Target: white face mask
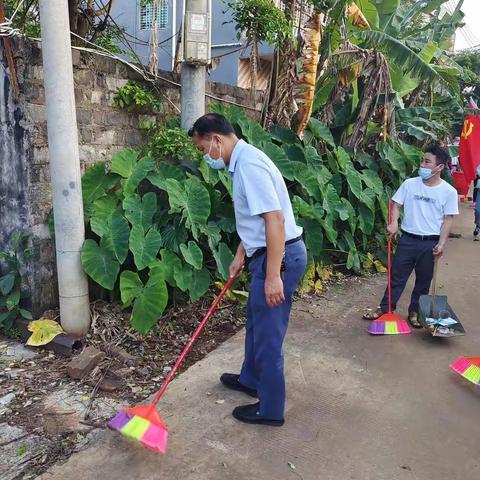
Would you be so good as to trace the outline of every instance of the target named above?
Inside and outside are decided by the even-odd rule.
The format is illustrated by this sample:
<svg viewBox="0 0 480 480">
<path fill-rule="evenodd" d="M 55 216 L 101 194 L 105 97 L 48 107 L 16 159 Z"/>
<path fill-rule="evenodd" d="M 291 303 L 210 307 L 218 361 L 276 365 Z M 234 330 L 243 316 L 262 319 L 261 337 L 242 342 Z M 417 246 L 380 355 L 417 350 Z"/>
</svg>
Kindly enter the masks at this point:
<svg viewBox="0 0 480 480">
<path fill-rule="evenodd" d="M 225 168 L 226 166 L 224 159 L 222 157 L 221 144 L 220 147 L 220 151 L 219 158 L 215 160 L 215 159 L 212 158 L 210 154 L 213 143 L 213 138 L 212 138 L 208 153 L 204 155 L 204 159 L 210 167 L 216 170 L 220 170 Z"/>
</svg>

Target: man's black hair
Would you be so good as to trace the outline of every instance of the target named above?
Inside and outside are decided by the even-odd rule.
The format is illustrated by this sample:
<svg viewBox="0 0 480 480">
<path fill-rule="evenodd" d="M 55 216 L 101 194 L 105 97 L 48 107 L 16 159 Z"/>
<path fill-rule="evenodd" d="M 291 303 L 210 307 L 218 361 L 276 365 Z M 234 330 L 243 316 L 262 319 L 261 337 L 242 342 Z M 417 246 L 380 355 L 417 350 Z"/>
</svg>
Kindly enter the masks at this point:
<svg viewBox="0 0 480 480">
<path fill-rule="evenodd" d="M 440 165 L 444 165 L 445 168 L 447 168 L 449 163 L 451 160 L 451 158 L 446 148 L 443 147 L 439 145 L 430 145 L 425 151 L 425 153 L 429 153 L 435 156 L 436 158 L 436 162 L 437 166 Z"/>
<path fill-rule="evenodd" d="M 197 119 L 194 124 L 192 128 L 188 131 L 188 135 L 192 137 L 196 134 L 201 137 L 213 134 L 228 135 L 236 132 L 233 127 L 227 119 L 222 115 L 215 113 L 208 113 Z"/>
</svg>

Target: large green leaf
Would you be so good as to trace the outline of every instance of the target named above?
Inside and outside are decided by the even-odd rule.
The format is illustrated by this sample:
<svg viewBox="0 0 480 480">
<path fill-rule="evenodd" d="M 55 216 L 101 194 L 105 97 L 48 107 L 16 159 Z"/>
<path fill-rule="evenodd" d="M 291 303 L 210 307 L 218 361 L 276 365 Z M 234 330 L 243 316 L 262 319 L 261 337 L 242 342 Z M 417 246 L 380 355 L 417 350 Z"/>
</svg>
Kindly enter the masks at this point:
<svg viewBox="0 0 480 480">
<path fill-rule="evenodd" d="M 197 243 L 193 241 L 189 241 L 188 245 L 182 244 L 180 245 L 180 249 L 184 258 L 186 262 L 193 266 L 195 269 L 199 270 L 202 268 L 203 260 L 203 254 Z"/>
<path fill-rule="evenodd" d="M 325 142 L 331 146 L 335 146 L 335 143 L 333 137 L 329 128 L 324 124 L 317 119 L 313 117 L 308 121 L 308 126 L 311 131 L 316 138 Z"/>
<path fill-rule="evenodd" d="M 375 191 L 375 193 L 379 194 L 383 192 L 383 184 L 377 173 L 371 170 L 363 170 L 361 173 L 361 178 L 365 185 Z"/>
<path fill-rule="evenodd" d="M 375 192 L 371 189 L 367 188 L 363 190 L 361 194 L 360 199 L 362 203 L 369 207 L 372 212 L 375 213 L 375 201 L 377 196 Z"/>
<path fill-rule="evenodd" d="M 313 205 L 308 203 L 300 197 L 295 195 L 292 200 L 292 206 L 294 211 L 296 215 L 304 218 L 308 218 L 319 221 L 321 220 L 324 212 L 323 208 L 319 204 Z"/>
<path fill-rule="evenodd" d="M 345 176 L 351 192 L 355 197 L 360 198 L 362 190 L 361 179 L 359 172 L 352 165 L 348 165 L 345 172 Z"/>
<path fill-rule="evenodd" d="M 188 239 L 188 233 L 183 222 L 182 222 L 181 218 L 177 216 L 164 227 L 160 229 L 162 240 L 162 247 L 166 248 L 176 253 L 180 253 L 180 244 L 185 243 Z"/>
<path fill-rule="evenodd" d="M 125 304 L 130 305 L 133 301 L 133 307 L 131 319 L 131 323 L 134 328 L 141 333 L 146 334 L 155 325 L 165 309 L 168 301 L 168 292 L 165 282 L 157 272 L 151 271 L 147 282 L 144 286 L 137 273 L 126 271 L 121 274 L 120 281 L 120 285 L 122 300 Z"/>
<path fill-rule="evenodd" d="M 354 239 L 352 235 L 349 231 L 345 231 L 343 237 L 346 241 L 348 246 L 349 253 L 347 259 L 347 269 L 351 269 L 360 270 L 360 261 L 358 253 L 357 246 Z"/>
<path fill-rule="evenodd" d="M 317 171 L 320 169 L 325 168 L 323 164 L 323 160 L 319 153 L 318 152 L 315 147 L 308 145 L 310 146 L 305 147 L 304 154 L 305 152 L 305 158 L 308 166 L 315 171 Z"/>
<path fill-rule="evenodd" d="M 84 242 L 81 253 L 81 260 L 84 271 L 97 283 L 108 290 L 113 290 L 120 269 L 120 265 L 113 255 L 111 251 L 98 245 L 94 240 L 89 239 Z"/>
<path fill-rule="evenodd" d="M 155 161 L 152 157 L 147 157 L 142 159 L 135 165 L 131 174 L 125 181 L 124 179 L 123 188 L 124 196 L 127 197 L 135 192 L 136 189 L 140 182 L 147 177 L 149 173 L 155 168 Z"/>
<path fill-rule="evenodd" d="M 220 170 L 218 173 L 221 182 L 226 189 L 231 199 L 232 197 L 233 199 L 233 188 L 232 179 L 229 173 L 225 170 Z"/>
<path fill-rule="evenodd" d="M 138 159 L 138 152 L 132 149 L 125 149 L 120 151 L 113 155 L 111 163 L 111 171 L 120 175 L 124 178 L 127 178 L 131 176 L 137 163 Z"/>
<path fill-rule="evenodd" d="M 205 182 L 210 185 L 213 186 L 217 185 L 220 180 L 218 170 L 216 170 L 210 167 L 205 161 L 201 161 L 198 166 L 199 171 L 200 171 Z"/>
<path fill-rule="evenodd" d="M 206 225 L 211 209 L 210 197 L 208 191 L 198 178 L 192 177 L 186 181 L 186 202 L 184 206 L 183 214 L 186 219 L 186 226 L 192 229 L 192 232 L 195 239 L 198 239 L 199 231 L 199 225 Z"/>
<path fill-rule="evenodd" d="M 153 227 L 145 234 L 143 227 L 139 225 L 133 225 L 130 235 L 129 246 L 134 256 L 135 264 L 138 270 L 142 270 L 151 264 L 155 258 L 161 246 L 161 237 L 159 232 Z"/>
<path fill-rule="evenodd" d="M 179 257 L 172 252 L 166 249 L 162 249 L 160 252 L 162 268 L 164 279 L 173 287 L 177 286 L 175 279 L 175 270 L 182 268 L 182 263 Z M 153 265 L 157 265 L 156 263 Z"/>
<path fill-rule="evenodd" d="M 229 273 L 229 267 L 234 257 L 232 253 L 226 244 L 222 242 L 218 245 L 218 249 L 211 249 L 216 262 L 218 272 L 221 278 L 225 281 L 229 278 L 230 274 Z"/>
<path fill-rule="evenodd" d="M 341 198 L 342 206 L 341 208 L 346 210 L 347 214 L 347 218 L 352 234 L 354 233 L 356 228 L 357 222 L 357 214 L 351 203 L 345 198 Z"/>
<path fill-rule="evenodd" d="M 142 292 L 143 284 L 136 272 L 128 271 L 123 271 L 120 277 L 120 288 L 121 298 L 123 305 L 127 307 L 131 305 L 137 296 Z"/>
<path fill-rule="evenodd" d="M 338 233 L 333 223 L 333 221 L 331 217 L 327 215 L 328 216 L 324 219 L 320 221 L 321 224 L 329 241 L 335 246 L 337 242 Z"/>
<path fill-rule="evenodd" d="M 290 145 L 284 144 L 283 149 L 289 160 L 293 162 L 299 162 L 305 164 L 306 162 L 305 156 L 303 148 L 299 145 L 298 144 Z"/>
<path fill-rule="evenodd" d="M 177 264 L 174 268 L 174 279 L 177 287 L 185 293 L 190 287 L 192 283 L 192 278 L 193 272 L 192 268 L 188 265 Z"/>
<path fill-rule="evenodd" d="M 18 307 L 20 302 L 21 294 L 20 290 L 15 290 L 9 294 L 6 299 L 6 306 L 8 311 L 11 311 Z"/>
<path fill-rule="evenodd" d="M 333 185 L 327 183 L 327 185 L 323 192 L 323 208 L 327 213 L 328 216 L 336 217 L 337 211 L 341 205 L 340 198 Z"/>
<path fill-rule="evenodd" d="M 307 165 L 299 162 L 292 162 L 295 170 L 295 178 L 298 182 L 300 186 L 304 188 L 309 194 L 309 195 L 317 200 L 320 200 L 320 191 L 319 184 L 316 172 L 311 168 Z"/>
<path fill-rule="evenodd" d="M 171 178 L 175 179 L 180 182 L 182 182 L 185 180 L 186 176 L 183 170 L 179 166 L 175 165 L 165 162 L 160 162 L 156 167 L 155 173 L 149 174 L 147 178 L 151 183 L 162 190 L 166 190 L 165 185 L 165 180 Z M 208 168 L 212 169 L 207 165 Z"/>
<path fill-rule="evenodd" d="M 294 144 L 299 142 L 299 138 L 293 130 L 283 127 L 277 124 L 276 124 L 271 127 L 270 132 L 272 139 L 273 139 L 281 143 Z"/>
<path fill-rule="evenodd" d="M 308 250 L 314 257 L 318 257 L 321 253 L 323 248 L 323 237 L 322 228 L 318 221 L 309 219 L 302 220 L 303 228 L 304 226 L 305 242 Z"/>
<path fill-rule="evenodd" d="M 170 207 L 170 213 L 181 212 L 187 201 L 187 194 L 184 187 L 178 180 L 170 178 L 165 181 L 165 188 L 168 194 Z M 208 201 L 210 202 L 210 198 Z M 207 193 L 208 196 L 208 190 Z"/>
<path fill-rule="evenodd" d="M 118 182 L 119 177 L 117 175 L 105 173 L 105 163 L 101 162 L 98 162 L 88 169 L 82 178 L 82 188 L 83 202 L 86 207 L 91 204 L 96 200 L 101 197 Z"/>
<path fill-rule="evenodd" d="M 283 149 L 270 142 L 265 143 L 263 151 L 276 165 L 284 177 L 290 180 L 294 180 L 295 171 L 293 163 L 289 158 Z"/>
<path fill-rule="evenodd" d="M 109 228 L 109 223 L 111 216 L 117 207 L 118 201 L 114 195 L 110 194 L 99 198 L 94 202 L 93 207 L 93 213 L 90 222 L 91 228 L 93 232 L 102 237 L 108 232 Z"/>
<path fill-rule="evenodd" d="M 2 295 L 6 295 L 10 293 L 14 285 L 15 281 L 15 274 L 11 273 L 8 273 L 0 278 L 0 291 Z"/>
<path fill-rule="evenodd" d="M 206 268 L 201 269 L 200 271 L 196 270 L 193 273 L 189 290 L 190 298 L 193 302 L 201 297 L 207 292 L 211 282 L 210 274 Z"/>
<path fill-rule="evenodd" d="M 204 234 L 208 238 L 208 242 L 211 248 L 216 246 L 221 241 L 222 237 L 221 233 L 221 229 L 220 224 L 210 221 L 205 225 L 199 225 L 200 232 Z"/>
<path fill-rule="evenodd" d="M 369 207 L 362 203 L 358 204 L 358 211 L 359 227 L 362 232 L 368 235 L 372 232 L 374 224 L 375 215 Z"/>
<path fill-rule="evenodd" d="M 110 250 L 115 256 L 122 265 L 127 257 L 128 251 L 128 241 L 130 237 L 130 226 L 120 210 L 116 210 L 111 216 L 108 221 L 107 230 L 101 240 L 100 245 Z"/>
<path fill-rule="evenodd" d="M 240 119 L 237 123 L 241 129 L 243 134 L 246 138 L 248 142 L 258 148 L 262 148 L 264 142 L 270 142 L 270 135 L 262 128 L 258 122 L 252 120 L 246 119 Z"/>
<path fill-rule="evenodd" d="M 154 215 L 157 209 L 157 199 L 155 193 L 151 192 L 145 194 L 142 199 L 138 194 L 134 194 L 126 198 L 123 202 L 123 207 L 125 211 L 125 217 L 129 220 L 132 225 L 141 225 L 145 231 L 151 227 Z"/>
</svg>

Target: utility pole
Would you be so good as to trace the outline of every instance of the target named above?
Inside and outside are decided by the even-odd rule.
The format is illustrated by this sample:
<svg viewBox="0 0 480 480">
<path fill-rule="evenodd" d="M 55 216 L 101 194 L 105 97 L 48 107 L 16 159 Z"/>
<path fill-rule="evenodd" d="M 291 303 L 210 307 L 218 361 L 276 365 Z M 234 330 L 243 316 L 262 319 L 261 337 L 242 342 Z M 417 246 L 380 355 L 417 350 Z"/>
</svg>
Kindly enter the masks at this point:
<svg viewBox="0 0 480 480">
<path fill-rule="evenodd" d="M 90 324 L 88 285 L 87 279 L 81 265 L 80 252 L 85 238 L 82 194 L 74 90 L 68 6 L 68 1 L 40 0 L 39 5 L 41 29 L 45 95 L 46 101 L 49 153 L 55 227 L 55 239 L 61 325 L 68 334 L 83 335 L 88 332 Z"/>
<path fill-rule="evenodd" d="M 196 119 L 205 113 L 205 89 L 206 67 L 210 62 L 211 40 L 211 0 L 185 0 L 185 13 L 183 21 L 183 61 L 181 75 L 181 127 L 187 130 L 191 128 Z"/>
</svg>

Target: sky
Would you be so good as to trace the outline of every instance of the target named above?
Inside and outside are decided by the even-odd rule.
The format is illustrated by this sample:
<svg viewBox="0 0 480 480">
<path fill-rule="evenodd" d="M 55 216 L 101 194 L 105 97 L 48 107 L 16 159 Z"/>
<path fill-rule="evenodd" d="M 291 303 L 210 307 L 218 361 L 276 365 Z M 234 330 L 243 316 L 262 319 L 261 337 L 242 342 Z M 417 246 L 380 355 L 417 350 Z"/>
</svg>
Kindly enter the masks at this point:
<svg viewBox="0 0 480 480">
<path fill-rule="evenodd" d="M 466 25 L 463 29 L 457 31 L 455 43 L 455 50 L 460 50 L 474 46 L 480 45 L 480 0 L 465 0 L 462 9 L 465 14 L 464 21 Z M 455 7 L 459 0 L 450 0 L 448 6 L 450 9 Z"/>
</svg>

